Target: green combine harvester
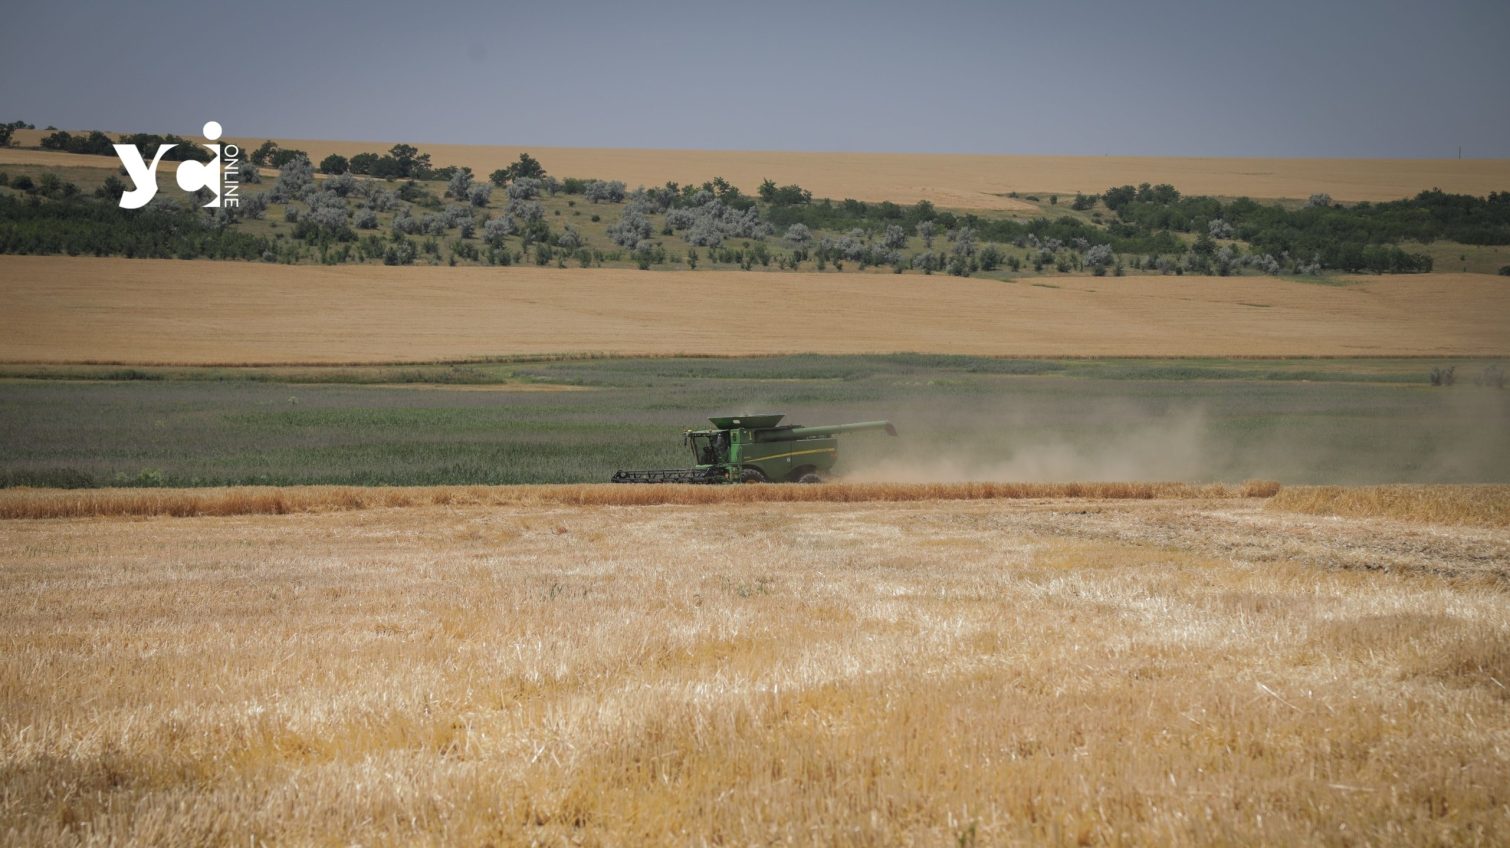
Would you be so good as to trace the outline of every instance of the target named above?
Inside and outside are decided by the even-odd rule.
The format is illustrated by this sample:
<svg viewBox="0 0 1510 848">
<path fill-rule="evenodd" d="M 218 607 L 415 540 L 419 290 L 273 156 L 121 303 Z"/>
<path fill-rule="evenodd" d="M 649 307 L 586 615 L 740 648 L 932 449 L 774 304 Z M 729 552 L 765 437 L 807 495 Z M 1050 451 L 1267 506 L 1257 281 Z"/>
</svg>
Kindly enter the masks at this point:
<svg viewBox="0 0 1510 848">
<path fill-rule="evenodd" d="M 838 434 L 880 429 L 895 437 L 898 432 L 888 420 L 816 427 L 780 424 L 783 414 L 710 417 L 715 429 L 689 430 L 684 433 L 684 443 L 692 448 L 696 464 L 692 468 L 639 471 L 618 471 L 611 480 L 616 483 L 690 483 L 694 484 L 788 482 L 817 483 L 832 469 L 838 458 Z"/>
</svg>

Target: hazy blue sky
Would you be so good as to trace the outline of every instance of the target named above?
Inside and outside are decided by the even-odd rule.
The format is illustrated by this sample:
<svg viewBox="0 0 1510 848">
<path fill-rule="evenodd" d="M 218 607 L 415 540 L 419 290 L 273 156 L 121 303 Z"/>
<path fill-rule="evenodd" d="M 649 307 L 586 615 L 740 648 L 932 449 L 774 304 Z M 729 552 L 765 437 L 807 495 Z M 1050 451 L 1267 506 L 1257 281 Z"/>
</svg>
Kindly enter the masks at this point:
<svg viewBox="0 0 1510 848">
<path fill-rule="evenodd" d="M 1412 156 L 1510 156 L 1510 0 L 1426 2 L 937 2 L 679 2 L 293 3 L 126 2 L 8 3 L 0 51 L 0 118 L 69 127 L 194 132 L 214 117 L 233 135 L 584 146 L 1161 155 Z"/>
</svg>

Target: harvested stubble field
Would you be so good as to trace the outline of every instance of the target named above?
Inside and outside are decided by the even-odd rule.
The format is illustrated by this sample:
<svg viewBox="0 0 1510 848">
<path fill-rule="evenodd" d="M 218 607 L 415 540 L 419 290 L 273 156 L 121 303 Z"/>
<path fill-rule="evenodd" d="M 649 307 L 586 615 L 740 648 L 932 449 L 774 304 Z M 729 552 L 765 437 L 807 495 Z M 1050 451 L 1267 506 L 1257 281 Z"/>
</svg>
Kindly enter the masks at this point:
<svg viewBox="0 0 1510 848">
<path fill-rule="evenodd" d="M 990 155 L 724 151 L 420 144 L 437 166 L 466 165 L 482 176 L 513 163 L 523 151 L 538 157 L 554 175 L 624 180 L 630 187 L 660 185 L 669 180 L 697 184 L 720 175 L 749 193 L 765 179 L 802 185 L 821 197 L 909 203 L 924 199 L 944 208 L 1008 210 L 1026 205 L 1007 196 L 1011 193 L 1098 193 L 1113 185 L 1170 182 L 1187 194 L 1301 199 L 1324 192 L 1341 201 L 1385 201 L 1410 196 L 1429 188 L 1475 194 L 1510 185 L 1510 159 L 1437 160 L 1294 159 L 1105 156 L 1101 157 Z M 387 151 L 395 142 L 279 139 L 281 146 L 306 151 L 316 163 L 333 152 L 343 155 Z M 0 150 L 0 163 L 61 165 L 93 160 L 113 168 L 115 159 L 35 150 Z M 36 146 L 45 132 L 18 131 L 17 144 Z M 234 142 L 253 150 L 263 138 L 239 138 Z"/>
<path fill-rule="evenodd" d="M 1508 531 L 1370 518 L 1325 518 L 1271 510 L 1261 498 L 1078 499 L 603 505 L 451 503 L 292 515 L 14 520 L 0 524 L 0 786 L 0 843 L 203 843 L 522 844 L 534 841 L 618 844 L 816 842 L 846 844 L 1491 843 L 1510 826 Z"/>
<path fill-rule="evenodd" d="M 0 336 L 0 361 L 168 363 L 195 364 L 413 362 L 524 354 L 588 352 L 630 355 L 928 352 L 1004 356 L 1496 356 L 1510 353 L 1510 284 L 1486 275 L 1448 274 L 1362 279 L 1350 285 L 1321 285 L 1269 278 L 1136 277 L 1059 279 L 1051 286 L 1015 281 L 865 274 L 703 272 L 698 274 L 607 269 L 316 267 L 204 261 L 0 256 L 0 298 L 7 306 L 6 332 Z M 733 311 L 729 320 L 699 318 L 698 304 L 711 302 Z"/>
</svg>

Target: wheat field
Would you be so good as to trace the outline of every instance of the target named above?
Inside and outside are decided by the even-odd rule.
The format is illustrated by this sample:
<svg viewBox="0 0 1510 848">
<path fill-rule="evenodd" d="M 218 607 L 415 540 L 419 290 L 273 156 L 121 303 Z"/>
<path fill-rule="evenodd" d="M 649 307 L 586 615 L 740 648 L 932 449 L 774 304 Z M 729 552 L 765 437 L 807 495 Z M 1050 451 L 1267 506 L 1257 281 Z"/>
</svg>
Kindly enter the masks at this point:
<svg viewBox="0 0 1510 848">
<path fill-rule="evenodd" d="M 1269 509 L 1321 515 L 1353 517 L 1380 517 L 1429 522 L 1439 524 L 1510 528 L 1510 486 L 1496 485 L 1466 486 L 1417 485 L 1388 485 L 1384 486 L 1311 486 L 1274 488 L 1275 497 L 1268 504 Z"/>
<path fill-rule="evenodd" d="M 632 355 L 924 352 L 1015 356 L 1218 356 L 1503 355 L 1510 351 L 1510 288 L 1494 276 L 1455 274 L 1368 278 L 1340 287 L 1266 278 L 1137 277 L 1057 279 L 1050 285 L 940 276 L 750 272 L 653 272 L 636 270 L 466 267 L 292 266 L 206 261 L 0 256 L 0 298 L 7 306 L 7 329 L 0 337 L 0 361 L 213 364 L 433 361 L 522 354 L 605 353 Z M 710 291 L 725 293 L 745 320 L 694 320 L 694 308 Z"/>
<path fill-rule="evenodd" d="M 929 483 L 826 483 L 822 485 L 641 485 L 601 484 L 375 487 L 349 486 L 242 486 L 215 488 L 0 489 L 0 519 L 73 518 L 113 516 L 202 516 L 265 515 L 439 505 L 511 507 L 557 505 L 582 506 L 710 505 L 750 503 L 883 502 L 1071 498 L 1126 500 L 1214 499 L 1271 497 L 1281 489 L 1274 481 L 1252 480 L 1239 485 L 1131 482 L 1016 483 L 991 482 Z M 1473 487 L 1435 486 L 1468 503 L 1478 498 Z M 1510 505 L 1510 486 L 1487 489 L 1503 509 Z"/>
<path fill-rule="evenodd" d="M 446 503 L 287 515 L 6 520 L 0 529 L 0 844 L 753 844 L 1491 844 L 1510 828 L 1510 620 L 1507 616 L 1507 530 L 1275 512 L 1255 498 L 671 504 L 628 506 Z"/>
<path fill-rule="evenodd" d="M 719 175 L 749 193 L 765 179 L 799 184 L 821 197 L 909 203 L 924 199 L 944 208 L 1011 210 L 1025 205 L 1007 196 L 1010 192 L 1071 195 L 1078 191 L 1093 194 L 1119 184 L 1170 183 L 1186 194 L 1302 199 L 1321 192 L 1343 201 L 1381 201 L 1407 197 L 1429 188 L 1477 195 L 1510 188 L 1510 159 L 1294 159 L 1102 156 L 1086 157 L 1060 156 L 674 150 L 435 144 L 412 141 L 438 166 L 466 165 L 482 176 L 514 162 L 522 151 L 532 153 L 553 175 L 623 180 L 629 185 L 659 185 L 669 180 L 699 184 Z M 305 150 L 316 163 L 331 153 L 385 152 L 395 142 L 279 139 L 282 146 Z M 92 161 L 114 168 L 114 158 L 82 156 L 49 151 L 0 149 L 0 164 L 80 165 Z M 45 132 L 18 130 L 17 144 L 36 146 Z M 243 137 L 232 141 L 252 150 L 264 139 Z"/>
</svg>

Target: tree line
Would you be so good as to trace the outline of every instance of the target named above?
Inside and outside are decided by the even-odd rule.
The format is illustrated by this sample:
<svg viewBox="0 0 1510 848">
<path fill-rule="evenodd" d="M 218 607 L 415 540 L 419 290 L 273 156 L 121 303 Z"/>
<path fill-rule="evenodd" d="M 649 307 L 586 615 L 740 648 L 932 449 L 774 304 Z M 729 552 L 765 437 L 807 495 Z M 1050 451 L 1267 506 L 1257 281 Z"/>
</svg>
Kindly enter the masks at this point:
<svg viewBox="0 0 1510 848">
<path fill-rule="evenodd" d="M 622 181 L 554 177 L 529 153 L 480 180 L 465 166 L 434 167 L 430 155 L 409 144 L 395 144 L 386 153 L 331 154 L 315 168 L 305 152 L 267 141 L 247 154 L 252 163 L 280 169 L 277 183 L 270 192 L 248 194 L 241 209 L 211 212 L 167 209 L 150 224 L 169 227 L 164 239 L 151 239 L 119 215 L 37 207 L 91 203 L 54 175 L 16 178 L 9 186 L 30 195 L 0 209 L 0 251 L 109 253 L 115 255 L 195 255 L 297 262 L 313 248 L 323 262 L 371 259 L 378 250 L 386 261 L 413 261 L 419 253 L 440 256 L 437 239 L 453 237 L 450 260 L 523 261 L 531 251 L 540 264 L 572 257 L 628 256 L 642 266 L 684 260 L 665 251 L 660 238 L 677 236 L 689 247 L 684 261 L 694 268 L 704 247 L 709 260 L 788 267 L 811 261 L 821 270 L 851 264 L 967 274 L 999 268 L 1120 273 L 1124 265 L 1164 273 L 1315 273 L 1323 269 L 1393 273 L 1431 270 L 1431 258 L 1400 248 L 1399 242 L 1449 240 L 1470 244 L 1510 244 L 1510 191 L 1475 197 L 1430 190 L 1407 200 L 1343 205 L 1317 194 L 1301 206 L 1183 195 L 1171 185 L 1116 186 L 1096 195 L 1077 194 L 1068 205 L 1076 214 L 1010 219 L 938 210 L 926 200 L 911 204 L 818 199 L 799 185 L 764 180 L 752 196 L 722 178 L 683 185 L 673 182 L 629 192 Z M 609 252 L 595 250 L 571 224 L 553 232 L 540 200 L 563 192 L 596 204 L 624 204 L 608 229 Z M 269 203 L 279 203 L 297 246 L 281 239 L 223 240 L 214 231 L 233 231 L 238 220 L 263 216 Z M 43 140 L 48 148 L 90 153 L 112 143 L 102 132 L 75 136 L 57 130 Z M 199 145 L 173 135 L 136 134 L 120 140 L 141 145 L 178 144 L 173 154 L 209 157 Z M 494 191 L 501 188 L 509 198 L 497 218 L 488 213 Z M 380 228 L 379 213 L 388 215 L 389 243 L 360 231 Z M 759 243 L 780 235 L 790 253 L 774 252 Z M 100 191 L 118 196 L 124 186 L 113 176 Z M 424 181 L 446 181 L 442 197 L 420 185 Z M 429 237 L 419 248 L 404 243 L 409 236 Z M 515 239 L 523 250 L 505 252 L 504 239 Z M 923 251 L 904 256 L 914 239 L 922 241 Z M 741 249 L 724 245 L 735 238 L 745 242 Z M 187 234 L 190 225 L 212 232 Z M 1014 245 L 1027 256 L 1002 251 Z"/>
</svg>

